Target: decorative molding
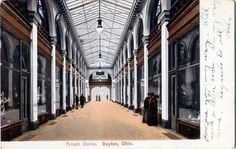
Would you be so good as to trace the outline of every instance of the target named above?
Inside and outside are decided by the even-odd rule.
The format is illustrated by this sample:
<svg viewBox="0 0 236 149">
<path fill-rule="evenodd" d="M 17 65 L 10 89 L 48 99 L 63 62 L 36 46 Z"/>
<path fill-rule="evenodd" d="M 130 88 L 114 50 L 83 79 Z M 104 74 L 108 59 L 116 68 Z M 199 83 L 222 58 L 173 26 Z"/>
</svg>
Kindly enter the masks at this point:
<svg viewBox="0 0 236 149">
<path fill-rule="evenodd" d="M 118 57 L 118 54 L 122 48 L 121 48 L 123 44 L 124 41 L 128 39 L 127 38 L 131 29 L 132 32 L 132 29 L 135 23 L 136 16 L 142 9 L 143 8 L 146 1 L 147 0 L 136 0 L 133 4 L 132 8 L 131 9 L 132 11 L 128 17 L 127 24 L 126 22 L 125 27 L 122 33 L 121 38 L 123 40 L 120 40 L 117 53 L 115 59 L 114 57 L 113 66 L 114 66 L 116 58 Z"/>
<path fill-rule="evenodd" d="M 66 50 L 63 50 L 61 51 L 63 58 L 66 58 L 67 52 Z"/>
<path fill-rule="evenodd" d="M 32 25 L 26 20 L 12 9 L 12 7 L 9 7 L 9 5 L 5 3 L 10 3 L 6 1 L 7 2 L 2 2 L 0 6 L 0 11 L 1 11 L 0 15 L 1 19 L 1 27 L 2 27 L 6 30 L 13 34 L 18 38 L 19 38 L 24 41 L 28 44 L 30 44 L 31 40 L 30 38 L 32 27 Z"/>
<path fill-rule="evenodd" d="M 168 10 L 164 10 L 164 12 L 163 10 L 159 16 L 158 20 L 159 20 L 161 25 L 165 22 L 170 20 L 170 12 Z"/>
<path fill-rule="evenodd" d="M 137 56 L 138 52 L 138 50 L 136 49 L 133 50 L 133 55 L 136 56 Z"/>
<path fill-rule="evenodd" d="M 143 41 L 143 45 L 146 45 L 147 44 L 148 46 L 149 42 L 149 36 L 143 36 L 142 41 Z"/>
<path fill-rule="evenodd" d="M 41 23 L 41 20 L 38 14 L 39 13 L 37 13 L 33 11 L 32 11 L 30 12 L 29 13 L 29 17 L 28 15 L 29 21 L 29 22 L 33 22 L 38 25 L 42 24 Z"/>
<path fill-rule="evenodd" d="M 90 67 L 87 69 L 100 69 L 98 68 L 105 69 L 112 69 L 112 67 Z"/>
<path fill-rule="evenodd" d="M 50 42 L 51 44 L 56 46 L 57 42 L 57 37 L 53 36 L 50 36 Z"/>
<path fill-rule="evenodd" d="M 169 39 L 168 37 L 169 44 L 171 44 L 177 39 L 181 37 L 194 28 L 199 25 L 199 4 L 198 0 L 193 0 L 195 1 L 191 1 L 191 3 L 187 5 L 185 5 L 185 9 L 181 9 L 180 12 L 177 12 L 178 15 L 171 20 L 167 26 L 169 31 Z"/>
</svg>

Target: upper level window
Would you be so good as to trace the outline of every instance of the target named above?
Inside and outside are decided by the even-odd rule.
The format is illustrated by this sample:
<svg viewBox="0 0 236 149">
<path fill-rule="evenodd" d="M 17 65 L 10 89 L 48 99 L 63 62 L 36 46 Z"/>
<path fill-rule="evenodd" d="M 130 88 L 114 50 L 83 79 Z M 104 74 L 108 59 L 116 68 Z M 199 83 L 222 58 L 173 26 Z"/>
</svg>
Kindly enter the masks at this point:
<svg viewBox="0 0 236 149">
<path fill-rule="evenodd" d="M 45 30 L 49 32 L 48 19 L 47 10 L 46 9 L 46 5 L 44 0 L 38 0 L 37 9 L 37 10 L 42 22 L 42 24 L 41 24 Z"/>
<path fill-rule="evenodd" d="M 198 36 L 193 40 L 193 44 L 191 46 L 191 63 L 195 63 L 199 62 L 199 48 L 200 50 L 199 45 L 199 36 Z"/>
<path fill-rule="evenodd" d="M 138 36 L 138 46 L 140 46 L 142 42 L 143 34 L 143 22 L 141 18 L 139 18 L 139 23 Z"/>
<path fill-rule="evenodd" d="M 150 19 L 151 23 L 150 21 L 151 32 L 158 23 L 158 16 L 160 15 L 161 11 L 161 4 L 160 0 L 159 0 L 155 2 L 154 2 L 152 6 L 150 7 L 152 7 L 151 10 L 151 21 Z"/>
</svg>

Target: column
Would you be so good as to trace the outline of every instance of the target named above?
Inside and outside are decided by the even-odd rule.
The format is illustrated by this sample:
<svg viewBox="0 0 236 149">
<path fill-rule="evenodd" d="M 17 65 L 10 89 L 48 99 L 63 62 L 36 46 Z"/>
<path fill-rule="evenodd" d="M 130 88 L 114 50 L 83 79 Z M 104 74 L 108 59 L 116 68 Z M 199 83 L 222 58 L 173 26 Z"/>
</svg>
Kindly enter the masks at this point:
<svg viewBox="0 0 236 149">
<path fill-rule="evenodd" d="M 30 13 L 30 18 L 33 20 L 30 20 L 32 27 L 30 38 L 31 38 L 30 49 L 30 72 L 31 70 L 30 83 L 30 121 L 29 128 L 34 130 L 34 129 L 38 128 L 38 98 L 37 94 L 38 80 L 38 72 L 37 74 L 38 66 L 38 61 L 37 63 L 38 57 L 38 37 L 37 26 L 40 21 L 39 16 L 36 14 L 38 13 Z"/>
<path fill-rule="evenodd" d="M 123 74 L 124 78 L 123 77 L 124 82 L 123 85 L 124 83 L 123 88 L 123 98 L 124 106 L 127 106 L 126 91 L 126 71 L 124 67 L 124 73 L 123 71 L 124 75 Z"/>
<path fill-rule="evenodd" d="M 162 126 L 166 128 L 168 128 L 170 127 L 169 112 L 168 113 L 169 109 L 168 100 L 169 100 L 168 95 L 168 37 L 169 35 L 167 27 L 168 22 L 168 18 L 169 12 L 165 11 L 161 14 L 161 51 L 161 70 L 162 74 L 161 85 L 162 88 L 161 89 L 162 95 L 161 93 L 162 103 Z"/>
<path fill-rule="evenodd" d="M 92 100 L 91 99 L 90 91 L 89 80 L 87 80 L 87 90 L 89 98 L 88 101 Z"/>
<path fill-rule="evenodd" d="M 112 81 L 112 86 L 111 90 L 112 88 L 111 100 L 114 101 L 115 97 L 115 83 L 113 78 Z"/>
<path fill-rule="evenodd" d="M 78 93 L 79 98 L 80 96 L 80 75 L 78 71 L 78 89 L 77 87 Z"/>
<path fill-rule="evenodd" d="M 63 64 L 62 79 L 63 84 L 62 91 L 62 96 L 63 100 L 62 105 L 62 112 L 65 113 L 66 111 L 66 52 L 64 49 L 62 52 L 63 60 Z"/>
<path fill-rule="evenodd" d="M 138 105 L 137 101 L 138 103 L 137 99 L 137 49 L 134 49 L 134 53 L 133 51 L 134 55 L 134 101 L 133 101 L 135 112 L 138 112 L 138 108 L 140 107 L 137 107 Z"/>
<path fill-rule="evenodd" d="M 76 73 L 77 75 L 77 70 L 75 68 L 75 72 L 74 77 L 75 78 L 74 85 L 75 86 L 74 90 L 74 94 L 77 94 L 77 78 L 78 80 Z"/>
<path fill-rule="evenodd" d="M 123 93 L 122 95 L 123 91 L 123 74 L 121 70 L 121 74 L 120 78 L 121 76 L 120 80 L 121 84 L 120 85 L 120 101 L 122 105 L 124 104 L 123 99 Z"/>
<path fill-rule="evenodd" d="M 148 76 L 148 48 L 147 48 L 149 41 L 149 36 L 143 36 L 144 51 L 144 97 L 143 101 L 147 96 L 148 90 L 148 79 L 149 81 Z"/>
<path fill-rule="evenodd" d="M 51 55 L 52 59 L 51 60 L 51 110 L 50 117 L 51 119 L 55 119 L 56 117 L 56 37 L 51 37 L 51 44 L 52 48 Z"/>
<path fill-rule="evenodd" d="M 70 108 L 72 108 L 73 104 L 73 92 L 72 79 L 73 75 L 72 77 L 72 61 L 70 58 L 69 63 L 69 70 L 70 68 L 69 75 L 69 85 L 70 91 L 69 95 L 70 103 Z"/>
<path fill-rule="evenodd" d="M 131 81 L 130 77 L 131 79 L 130 70 L 131 72 L 130 67 L 130 57 L 128 60 L 128 86 L 126 87 L 128 87 L 127 91 L 128 99 L 128 107 L 132 106 L 131 105 L 130 102 L 131 104 L 130 100 L 131 102 L 131 93 L 130 95 L 131 87 Z"/>
</svg>

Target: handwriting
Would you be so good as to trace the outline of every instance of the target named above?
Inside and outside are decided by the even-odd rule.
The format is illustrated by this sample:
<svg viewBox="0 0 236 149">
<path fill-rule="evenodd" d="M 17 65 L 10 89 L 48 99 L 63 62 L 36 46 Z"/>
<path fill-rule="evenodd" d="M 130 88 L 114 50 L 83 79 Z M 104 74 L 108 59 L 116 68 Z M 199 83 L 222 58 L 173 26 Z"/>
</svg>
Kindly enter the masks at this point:
<svg viewBox="0 0 236 149">
<path fill-rule="evenodd" d="M 228 58 L 225 56 L 225 52 L 227 52 L 226 45 L 227 47 L 227 40 L 232 37 L 231 33 L 232 25 L 232 16 L 227 15 L 225 12 L 223 2 L 214 0 L 212 1 L 208 1 L 206 7 L 205 5 L 200 8 L 200 17 L 201 21 L 200 22 L 202 26 L 201 39 L 203 50 L 203 59 L 201 59 L 201 66 L 203 66 L 201 73 L 204 79 L 202 81 L 200 86 L 204 88 L 202 96 L 204 102 L 204 108 L 202 112 L 204 114 L 202 122 L 204 122 L 202 134 L 204 140 L 208 141 L 208 142 L 216 139 L 221 137 L 223 131 L 222 124 L 223 122 L 222 117 L 223 111 L 217 107 L 222 107 L 222 101 L 229 90 L 228 89 L 228 84 L 225 83 L 225 68 L 227 65 L 223 60 Z"/>
</svg>

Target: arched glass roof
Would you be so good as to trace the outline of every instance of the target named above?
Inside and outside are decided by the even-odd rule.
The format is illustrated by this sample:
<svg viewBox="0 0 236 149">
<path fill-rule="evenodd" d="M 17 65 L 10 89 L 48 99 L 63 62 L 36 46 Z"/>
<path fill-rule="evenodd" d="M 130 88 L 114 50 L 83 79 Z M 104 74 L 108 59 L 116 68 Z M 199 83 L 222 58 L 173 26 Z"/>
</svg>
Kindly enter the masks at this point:
<svg viewBox="0 0 236 149">
<path fill-rule="evenodd" d="M 102 57 L 101 64 L 102 67 L 111 67 L 114 60 L 116 56 L 119 44 L 121 39 L 120 39 L 127 21 L 133 2 L 133 0 L 101 0 L 100 3 L 101 11 L 101 15 L 103 30 L 101 34 L 101 53 Z M 70 12 L 71 16 L 79 37 L 81 44 L 83 48 L 83 52 L 88 63 L 89 67 L 99 67 L 100 63 L 98 62 L 99 52 L 99 35 L 96 30 L 98 24 L 97 22 L 99 15 L 99 0 L 66 0 L 67 5 Z"/>
</svg>

